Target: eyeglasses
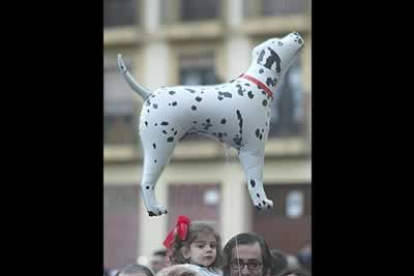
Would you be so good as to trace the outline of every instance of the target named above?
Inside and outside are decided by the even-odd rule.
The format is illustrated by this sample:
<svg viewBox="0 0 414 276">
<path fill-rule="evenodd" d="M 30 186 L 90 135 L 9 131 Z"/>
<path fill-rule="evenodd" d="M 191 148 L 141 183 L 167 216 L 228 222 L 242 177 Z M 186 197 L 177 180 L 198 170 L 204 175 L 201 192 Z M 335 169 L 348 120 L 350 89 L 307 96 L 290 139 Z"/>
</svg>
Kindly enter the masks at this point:
<svg viewBox="0 0 414 276">
<path fill-rule="evenodd" d="M 261 262 L 253 260 L 246 263 L 245 263 L 241 260 L 234 259 L 236 260 L 232 260 L 230 263 L 231 268 L 235 270 L 242 270 L 246 264 L 248 268 L 248 269 L 252 271 L 253 270 L 257 270 L 261 269 L 263 265 Z"/>
</svg>

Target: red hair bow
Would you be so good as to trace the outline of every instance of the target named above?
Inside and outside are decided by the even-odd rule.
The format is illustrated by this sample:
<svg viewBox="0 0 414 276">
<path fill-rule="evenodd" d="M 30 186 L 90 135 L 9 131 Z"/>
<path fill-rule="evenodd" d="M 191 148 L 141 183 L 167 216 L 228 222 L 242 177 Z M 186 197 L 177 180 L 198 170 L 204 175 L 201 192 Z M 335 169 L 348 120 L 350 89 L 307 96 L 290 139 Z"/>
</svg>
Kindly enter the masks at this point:
<svg viewBox="0 0 414 276">
<path fill-rule="evenodd" d="M 189 225 L 191 221 L 190 220 L 187 216 L 181 215 L 180 215 L 177 220 L 175 228 L 171 231 L 169 233 L 163 243 L 163 244 L 166 248 L 171 249 L 175 234 L 178 234 L 181 240 L 185 240 L 187 237 Z"/>
</svg>

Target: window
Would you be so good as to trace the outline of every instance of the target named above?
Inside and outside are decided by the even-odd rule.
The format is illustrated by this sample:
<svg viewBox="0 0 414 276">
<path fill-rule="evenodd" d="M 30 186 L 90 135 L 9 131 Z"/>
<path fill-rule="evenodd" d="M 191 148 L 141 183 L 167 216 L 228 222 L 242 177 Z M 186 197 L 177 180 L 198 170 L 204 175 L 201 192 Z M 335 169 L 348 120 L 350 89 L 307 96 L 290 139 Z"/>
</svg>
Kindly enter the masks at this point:
<svg viewBox="0 0 414 276">
<path fill-rule="evenodd" d="M 133 92 L 118 71 L 114 68 L 106 68 L 104 78 L 104 143 L 107 144 L 118 145 L 133 144 L 136 140 L 136 133 L 138 130 L 136 117 L 134 111 L 133 96 Z"/>
<path fill-rule="evenodd" d="M 301 14 L 306 13 L 310 4 L 310 0 L 262 0 L 258 1 L 244 0 L 244 15 L 247 17 L 272 16 L 276 16 L 297 14 Z"/>
<path fill-rule="evenodd" d="M 286 207 L 285 205 L 286 211 L 286 216 L 293 219 L 295 218 L 299 218 L 303 215 L 304 209 L 304 195 L 302 191 L 298 190 L 294 190 L 289 192 L 288 192 L 286 196 Z"/>
<path fill-rule="evenodd" d="M 174 226 L 176 222 L 176 218 L 180 215 L 185 215 L 195 221 L 196 220 L 212 221 L 216 223 L 216 229 L 220 229 L 220 209 L 221 185 L 213 183 L 175 183 L 168 186 L 168 200 L 169 204 L 168 217 L 168 231 L 170 231 Z"/>
<path fill-rule="evenodd" d="M 138 10 L 137 8 L 139 4 L 140 0 L 104 0 L 104 27 L 109 27 L 130 25 L 134 25 L 138 20 Z"/>
<path fill-rule="evenodd" d="M 160 7 L 161 21 L 162 25 L 179 22 L 191 22 L 201 20 L 211 20 L 220 17 L 220 0 L 161 0 Z"/>
<path fill-rule="evenodd" d="M 210 52 L 205 53 L 197 55 L 182 55 L 179 59 L 179 76 L 180 84 L 185 85 L 209 85 L 218 83 L 218 80 L 216 76 L 214 61 L 214 53 Z"/>
<path fill-rule="evenodd" d="M 181 0 L 181 21 L 189 21 L 200 20 L 213 19 L 218 17 L 219 11 L 219 5 L 218 0 Z"/>
<path fill-rule="evenodd" d="M 274 137 L 299 136 L 304 133 L 305 111 L 304 93 L 302 87 L 302 70 L 300 60 L 298 58 L 283 78 L 279 81 L 277 90 L 274 96 L 271 109 L 271 115 L 269 137 Z"/>
<path fill-rule="evenodd" d="M 250 202 L 247 202 L 251 205 L 252 213 L 251 217 L 252 225 L 252 231 L 261 234 L 266 240 L 271 248 L 278 248 L 283 251 L 296 254 L 311 238 L 311 223 L 312 219 L 311 212 L 311 184 L 299 183 L 291 183 L 289 184 L 281 184 L 265 185 L 265 190 L 269 199 L 273 200 L 274 205 L 273 209 L 260 211 L 256 210 Z"/>
<path fill-rule="evenodd" d="M 289 14 L 301 13 L 305 11 L 306 5 L 309 1 L 310 0 L 262 0 L 262 5 L 261 14 L 264 16 L 280 15 Z"/>
</svg>

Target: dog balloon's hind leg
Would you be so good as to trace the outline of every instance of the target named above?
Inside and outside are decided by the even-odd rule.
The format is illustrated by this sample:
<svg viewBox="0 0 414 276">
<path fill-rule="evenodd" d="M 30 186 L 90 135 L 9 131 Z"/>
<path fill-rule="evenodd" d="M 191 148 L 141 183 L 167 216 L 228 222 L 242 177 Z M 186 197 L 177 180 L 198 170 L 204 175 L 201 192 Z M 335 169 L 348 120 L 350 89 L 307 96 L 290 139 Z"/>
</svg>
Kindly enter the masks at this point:
<svg viewBox="0 0 414 276">
<path fill-rule="evenodd" d="M 144 166 L 141 184 L 141 191 L 145 206 L 148 212 L 149 216 L 158 216 L 163 214 L 167 214 L 167 210 L 165 206 L 157 202 L 154 189 L 159 178 L 164 169 L 169 162 L 178 139 L 172 142 L 167 142 L 160 139 L 156 142 L 142 134 L 141 139 L 145 150 L 144 155 Z M 146 143 L 152 143 L 147 147 Z"/>
</svg>

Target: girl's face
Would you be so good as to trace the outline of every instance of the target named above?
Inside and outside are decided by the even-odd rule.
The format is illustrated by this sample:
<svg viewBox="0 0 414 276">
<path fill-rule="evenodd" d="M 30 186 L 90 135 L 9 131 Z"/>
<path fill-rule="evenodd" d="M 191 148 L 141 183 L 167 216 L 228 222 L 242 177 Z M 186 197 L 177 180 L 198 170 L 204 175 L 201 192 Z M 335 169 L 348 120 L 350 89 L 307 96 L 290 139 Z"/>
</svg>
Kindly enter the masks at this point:
<svg viewBox="0 0 414 276">
<path fill-rule="evenodd" d="M 217 242 L 213 233 L 205 234 L 207 233 L 201 233 L 190 245 L 189 250 L 185 250 L 184 255 L 186 259 L 190 258 L 190 263 L 198 265 L 205 267 L 208 267 L 215 261 L 217 252 Z"/>
</svg>

